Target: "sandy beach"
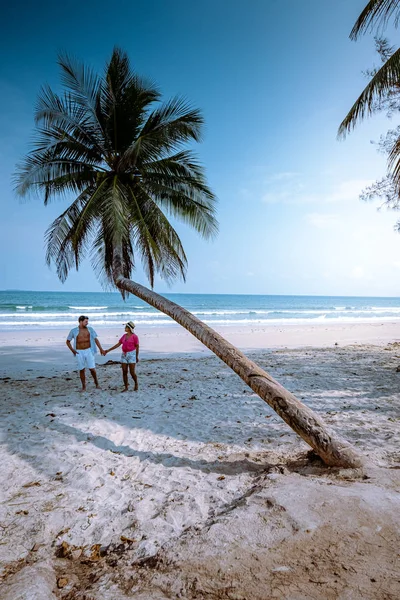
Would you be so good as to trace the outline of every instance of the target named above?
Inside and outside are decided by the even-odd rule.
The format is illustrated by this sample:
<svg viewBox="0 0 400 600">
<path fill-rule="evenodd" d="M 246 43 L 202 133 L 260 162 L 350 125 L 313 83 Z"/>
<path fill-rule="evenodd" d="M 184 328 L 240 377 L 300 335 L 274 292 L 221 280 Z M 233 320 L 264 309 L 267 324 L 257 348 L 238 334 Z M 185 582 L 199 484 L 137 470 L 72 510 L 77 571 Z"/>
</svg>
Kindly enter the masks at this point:
<svg viewBox="0 0 400 600">
<path fill-rule="evenodd" d="M 120 369 L 116 352 L 98 360 L 98 374 L 102 390 L 96 390 L 90 380 L 87 394 L 79 393 L 78 377 L 62 331 L 32 331 L 3 334 L 0 345 L 1 411 L 0 597 L 4 600 L 35 599 L 104 600 L 188 598 L 244 600 L 287 599 L 394 599 L 400 596 L 400 530 L 398 522 L 400 507 L 399 399 L 400 323 L 219 329 L 222 334 L 244 351 L 363 453 L 367 461 L 364 470 L 327 469 L 289 427 L 224 364 L 180 328 L 140 330 L 141 360 L 137 368 L 140 392 L 123 394 Z M 103 329 L 98 332 L 104 348 L 114 343 L 120 331 Z"/>
<path fill-rule="evenodd" d="M 400 340 L 400 321 L 393 322 L 359 323 L 340 323 L 325 325 L 306 324 L 257 326 L 222 326 L 214 328 L 230 342 L 245 352 L 268 349 L 318 347 L 328 347 L 336 345 L 361 344 L 384 345 L 389 342 Z M 2 331 L 0 335 L 0 377 L 10 376 L 17 377 L 23 372 L 26 377 L 34 377 L 38 374 L 53 374 L 76 368 L 74 358 L 65 345 L 65 340 L 69 330 L 49 329 L 27 330 Z M 138 327 L 136 331 L 140 337 L 142 358 L 161 358 L 175 356 L 212 356 L 208 349 L 182 327 L 173 325 L 168 327 Z M 94 319 L 93 324 L 104 347 L 108 348 L 115 344 L 123 333 L 123 328 L 98 328 Z M 110 359 L 119 360 L 118 350 L 104 358 L 97 354 L 97 364 L 102 365 Z"/>
</svg>

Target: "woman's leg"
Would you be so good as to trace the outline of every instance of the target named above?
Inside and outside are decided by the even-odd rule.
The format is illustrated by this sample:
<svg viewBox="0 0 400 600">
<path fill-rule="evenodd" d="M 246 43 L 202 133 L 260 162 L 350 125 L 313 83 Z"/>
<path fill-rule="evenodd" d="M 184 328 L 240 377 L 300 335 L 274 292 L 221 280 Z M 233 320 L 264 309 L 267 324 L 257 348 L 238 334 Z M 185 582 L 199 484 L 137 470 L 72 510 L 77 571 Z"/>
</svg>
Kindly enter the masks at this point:
<svg viewBox="0 0 400 600">
<path fill-rule="evenodd" d="M 121 364 L 122 369 L 123 379 L 124 384 L 124 388 L 123 392 L 129 391 L 128 390 L 129 385 L 128 382 L 128 365 L 124 363 Z"/>
<path fill-rule="evenodd" d="M 134 390 L 137 391 L 138 389 L 138 381 L 135 370 L 135 364 L 129 364 L 129 368 L 132 379 L 133 378 L 135 385 Z"/>
</svg>

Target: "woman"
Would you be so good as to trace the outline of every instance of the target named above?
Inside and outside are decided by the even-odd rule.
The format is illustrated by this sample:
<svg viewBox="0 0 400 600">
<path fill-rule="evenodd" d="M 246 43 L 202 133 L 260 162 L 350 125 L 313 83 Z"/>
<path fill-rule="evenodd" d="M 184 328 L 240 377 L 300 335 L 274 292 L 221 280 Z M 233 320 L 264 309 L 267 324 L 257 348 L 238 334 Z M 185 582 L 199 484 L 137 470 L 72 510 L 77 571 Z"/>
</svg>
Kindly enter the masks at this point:
<svg viewBox="0 0 400 600">
<path fill-rule="evenodd" d="M 105 355 L 122 345 L 122 349 L 121 362 L 124 386 L 123 392 L 127 392 L 129 387 L 128 380 L 128 367 L 135 384 L 134 391 L 138 391 L 138 381 L 135 370 L 135 364 L 139 362 L 139 338 L 134 332 L 135 325 L 132 321 L 125 324 L 125 334 L 120 338 L 119 342 L 109 349 L 105 351 Z"/>
</svg>

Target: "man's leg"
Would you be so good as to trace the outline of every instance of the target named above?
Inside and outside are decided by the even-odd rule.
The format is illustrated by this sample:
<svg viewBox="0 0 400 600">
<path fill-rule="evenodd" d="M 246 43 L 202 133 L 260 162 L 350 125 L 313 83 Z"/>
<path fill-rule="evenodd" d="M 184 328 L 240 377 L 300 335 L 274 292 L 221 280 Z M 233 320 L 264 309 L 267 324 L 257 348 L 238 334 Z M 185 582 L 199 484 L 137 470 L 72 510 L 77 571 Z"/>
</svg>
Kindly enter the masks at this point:
<svg viewBox="0 0 400 600">
<path fill-rule="evenodd" d="M 138 389 L 138 381 L 135 370 L 135 364 L 129 364 L 129 368 L 131 376 L 133 379 L 135 384 L 134 391 L 137 391 Z"/>
<path fill-rule="evenodd" d="M 82 391 L 86 391 L 86 381 L 85 372 L 85 368 L 84 368 L 80 370 L 79 371 L 80 378 L 82 385 Z"/>
<path fill-rule="evenodd" d="M 84 357 L 81 351 L 77 351 L 76 357 L 79 374 L 82 386 L 82 392 L 86 391 L 86 382 L 85 369 L 86 365 L 85 362 Z"/>
<path fill-rule="evenodd" d="M 121 363 L 123 379 L 124 384 L 124 388 L 123 392 L 127 392 L 128 390 L 129 385 L 128 382 L 128 365 L 124 363 Z"/>
<path fill-rule="evenodd" d="M 92 368 L 91 367 L 90 372 L 91 374 L 95 383 L 96 388 L 99 389 L 101 389 L 100 388 L 97 377 L 96 369 Z"/>
<path fill-rule="evenodd" d="M 85 358 L 87 366 L 89 369 L 94 381 L 95 385 L 97 389 L 101 389 L 100 388 L 97 377 L 95 361 L 94 353 L 89 349 L 85 351 Z"/>
</svg>

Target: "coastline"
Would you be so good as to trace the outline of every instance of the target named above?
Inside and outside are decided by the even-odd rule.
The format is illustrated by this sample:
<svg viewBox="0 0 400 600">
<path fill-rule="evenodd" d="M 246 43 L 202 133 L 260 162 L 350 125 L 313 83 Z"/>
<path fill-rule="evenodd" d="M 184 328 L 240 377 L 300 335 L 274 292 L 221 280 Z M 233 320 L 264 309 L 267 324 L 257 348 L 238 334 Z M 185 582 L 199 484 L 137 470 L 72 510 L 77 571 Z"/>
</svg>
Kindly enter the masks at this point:
<svg viewBox="0 0 400 600">
<path fill-rule="evenodd" d="M 282 348 L 319 348 L 348 345 L 371 345 L 382 346 L 400 339 L 400 321 L 371 323 L 298 324 L 259 326 L 219 326 L 214 329 L 243 352 L 254 352 L 260 350 L 271 351 Z M 69 330 L 38 329 L 22 331 L 3 331 L 0 335 L 0 377 L 36 376 L 40 372 L 47 375 L 75 369 L 75 360 L 65 345 L 65 340 Z M 137 327 L 136 332 L 139 337 L 141 346 L 140 355 L 142 359 L 177 357 L 181 355 L 187 355 L 200 357 L 213 355 L 208 349 L 183 328 L 178 325 L 167 327 Z M 103 327 L 96 329 L 103 347 L 108 348 L 117 342 L 123 331 L 122 324 L 120 329 Z M 117 349 L 104 358 L 97 354 L 96 362 L 100 366 L 110 360 L 119 360 L 119 353 Z M 95 320 L 92 324 L 96 330 Z"/>
</svg>

